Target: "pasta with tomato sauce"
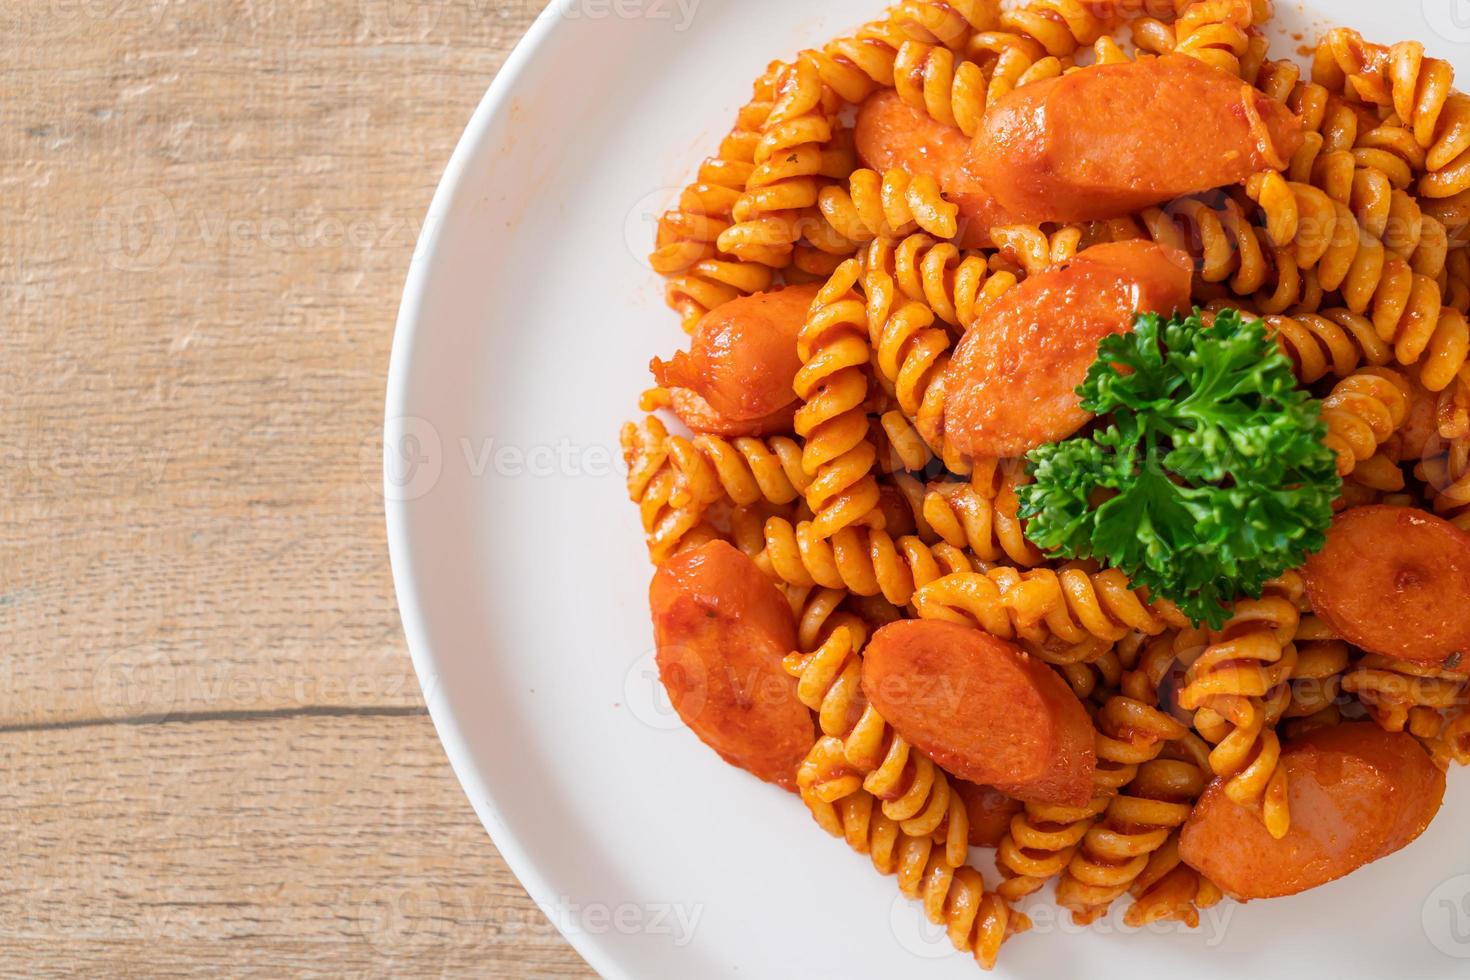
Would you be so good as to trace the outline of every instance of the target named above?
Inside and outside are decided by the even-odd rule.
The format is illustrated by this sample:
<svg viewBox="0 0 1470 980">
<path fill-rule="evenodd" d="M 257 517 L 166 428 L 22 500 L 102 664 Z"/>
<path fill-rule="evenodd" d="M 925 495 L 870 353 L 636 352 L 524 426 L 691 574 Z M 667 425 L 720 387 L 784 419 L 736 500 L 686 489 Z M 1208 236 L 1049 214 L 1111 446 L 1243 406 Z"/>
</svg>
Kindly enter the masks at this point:
<svg viewBox="0 0 1470 980">
<path fill-rule="evenodd" d="M 864 855 L 987 969 L 1048 888 L 1081 925 L 1118 911 L 1129 926 L 1169 919 L 1191 925 L 1217 901 L 1290 895 L 1345 875 L 1410 843 L 1440 809 L 1446 768 L 1470 762 L 1470 100 L 1456 89 L 1453 68 L 1414 41 L 1380 45 L 1345 27 L 1328 31 L 1303 64 L 1271 57 L 1269 0 L 1030 0 L 907 0 L 851 33 L 769 65 L 731 131 L 661 222 L 653 260 L 693 346 L 656 366 L 645 419 L 622 433 L 629 485 L 657 571 L 653 595 L 659 666 L 681 718 L 726 760 L 800 796 L 820 826 Z M 1337 807 L 1366 786 L 1383 793 L 1383 807 Z M 993 876 L 976 864 L 975 843 L 996 846 Z M 741 688 L 736 667 L 762 682 L 759 693 Z"/>
</svg>

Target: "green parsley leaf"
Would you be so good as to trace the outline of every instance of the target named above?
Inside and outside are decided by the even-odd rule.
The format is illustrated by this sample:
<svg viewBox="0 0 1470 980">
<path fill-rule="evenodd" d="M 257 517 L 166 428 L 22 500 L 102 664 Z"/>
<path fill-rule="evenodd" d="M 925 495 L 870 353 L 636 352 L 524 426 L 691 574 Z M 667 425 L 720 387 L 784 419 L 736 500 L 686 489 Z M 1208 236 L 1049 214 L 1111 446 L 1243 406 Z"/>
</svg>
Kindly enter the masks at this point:
<svg viewBox="0 0 1470 980">
<path fill-rule="evenodd" d="M 1220 313 L 1207 328 L 1199 312 L 1165 321 L 1155 314 L 1139 314 L 1131 331 L 1102 339 L 1097 358 L 1078 390 L 1084 408 L 1100 417 L 1091 434 L 1039 447 L 1027 456 L 1034 482 L 1019 489 L 1029 539 L 1056 556 L 1097 560 L 1125 572 L 1135 584 L 1177 604 L 1189 617 L 1218 628 L 1228 616 L 1227 605 L 1242 595 L 1260 597 L 1266 583 L 1322 547 L 1341 485 L 1333 453 L 1326 447 L 1320 402 L 1298 387 L 1289 362 L 1258 321 L 1246 321 L 1234 309 Z"/>
</svg>

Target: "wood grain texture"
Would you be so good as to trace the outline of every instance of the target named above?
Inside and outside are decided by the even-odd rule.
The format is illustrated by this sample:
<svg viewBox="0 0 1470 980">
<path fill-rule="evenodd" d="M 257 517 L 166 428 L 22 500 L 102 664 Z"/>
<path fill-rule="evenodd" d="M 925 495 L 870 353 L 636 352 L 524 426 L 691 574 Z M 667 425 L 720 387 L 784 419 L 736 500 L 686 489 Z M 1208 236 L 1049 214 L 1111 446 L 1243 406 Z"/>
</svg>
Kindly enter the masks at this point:
<svg viewBox="0 0 1470 980">
<path fill-rule="evenodd" d="M 279 976 L 314 971 L 340 975 L 407 975 L 580 977 L 591 975 L 505 870 L 454 782 L 427 716 L 360 715 L 88 727 L 17 733 L 0 738 L 0 776 L 8 796 L 0 812 L 0 854 L 7 872 L 0 899 L 0 938 L 6 975 L 179 975 L 211 969 L 232 976 Z M 27 967 L 16 970 L 17 945 Z"/>
<path fill-rule="evenodd" d="M 431 193 L 469 114 L 542 0 L 6 0 L 0 10 L 0 300 L 5 313 L 0 388 L 0 846 L 0 972 L 46 976 L 91 972 L 162 975 L 196 972 L 591 976 L 520 889 L 477 824 L 433 737 L 402 641 L 386 559 L 380 494 L 379 433 L 388 354 L 400 290 Z"/>
<path fill-rule="evenodd" d="M 408 261 L 433 188 L 472 109 L 533 12 L 525 5 L 469 0 L 269 0 L 166 3 L 149 0 L 10 0 L 0 14 L 6 68 L 0 99 L 0 288 L 7 313 L 0 418 L 3 442 L 0 594 L 9 646 L 26 652 L 1 668 L 0 725 L 129 715 L 138 707 L 187 712 L 416 703 L 384 560 L 378 441 L 391 333 Z M 173 681 L 162 705 L 116 704 L 118 675 L 135 668 L 165 673 Z"/>
</svg>

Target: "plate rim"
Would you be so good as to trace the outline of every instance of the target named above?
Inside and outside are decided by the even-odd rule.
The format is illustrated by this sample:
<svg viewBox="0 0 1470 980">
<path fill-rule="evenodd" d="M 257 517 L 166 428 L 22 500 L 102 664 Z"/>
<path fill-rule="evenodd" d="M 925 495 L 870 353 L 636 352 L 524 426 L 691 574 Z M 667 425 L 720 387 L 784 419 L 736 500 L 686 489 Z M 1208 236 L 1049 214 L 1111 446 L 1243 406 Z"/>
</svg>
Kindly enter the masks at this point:
<svg viewBox="0 0 1470 980">
<path fill-rule="evenodd" d="M 388 439 L 395 425 L 410 415 L 407 404 L 413 364 L 432 325 L 423 323 L 431 274 L 443 258 L 441 251 L 447 219 L 463 201 L 465 184 L 474 174 L 469 165 L 485 149 L 490 130 L 509 115 L 525 75 L 553 41 L 564 38 L 575 25 L 554 14 L 562 5 L 553 2 L 537 15 L 492 80 L 464 127 L 434 192 L 408 267 L 392 341 L 385 399 L 382 463 L 384 467 L 382 486 L 389 558 L 400 618 L 415 673 L 439 741 L 474 812 L 511 872 L 561 936 L 599 976 L 611 980 L 635 980 L 613 935 L 601 936 L 586 930 L 564 930 L 562 920 L 546 911 L 557 907 L 558 894 L 532 856 L 524 835 L 512 828 L 439 684 L 441 659 L 433 648 L 421 598 L 421 584 L 413 573 L 414 550 L 409 531 L 411 501 L 403 500 L 390 476 L 393 458 Z M 1348 11 L 1333 11 L 1331 25 L 1353 24 L 1360 8 L 1354 5 Z M 1320 31 L 1323 4 L 1313 2 L 1301 12 Z M 1287 59 L 1301 64 L 1303 58 L 1287 53 Z"/>
<path fill-rule="evenodd" d="M 387 378 L 383 424 L 382 485 L 387 542 L 396 603 L 413 667 L 430 719 L 456 777 L 477 818 L 508 867 L 542 913 L 553 904 L 553 890 L 502 813 L 454 717 L 441 698 L 436 698 L 438 661 L 429 639 L 415 577 L 411 571 L 407 500 L 396 498 L 390 476 L 390 434 L 396 421 L 407 417 L 407 392 L 431 270 L 436 266 L 446 217 L 459 198 L 472 159 L 496 121 L 511 112 L 513 94 L 529 65 L 562 26 L 563 17 L 549 16 L 557 6 L 553 3 L 540 12 L 495 74 L 461 134 L 436 187 L 413 250 L 394 327 Z M 597 974 L 607 980 L 632 980 L 594 934 L 584 931 L 569 935 L 552 916 L 546 916 L 555 929 Z"/>
</svg>

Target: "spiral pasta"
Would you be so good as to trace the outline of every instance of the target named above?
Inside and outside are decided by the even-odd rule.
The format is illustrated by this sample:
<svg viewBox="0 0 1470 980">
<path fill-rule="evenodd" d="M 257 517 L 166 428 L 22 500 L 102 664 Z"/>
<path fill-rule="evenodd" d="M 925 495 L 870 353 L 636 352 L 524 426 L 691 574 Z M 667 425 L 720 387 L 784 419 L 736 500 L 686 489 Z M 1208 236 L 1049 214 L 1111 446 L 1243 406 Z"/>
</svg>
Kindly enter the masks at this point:
<svg viewBox="0 0 1470 980">
<path fill-rule="evenodd" d="M 794 65 L 784 66 L 776 82 L 775 102 L 761 130 L 744 192 L 731 208 L 732 224 L 718 234 L 718 249 L 743 260 L 781 269 L 790 264 L 795 244 L 819 223 L 810 217 L 817 204 L 820 187 L 829 180 L 845 178 L 852 170 L 853 160 L 850 151 L 843 153 L 834 141 L 840 99 L 823 81 L 815 59 L 803 54 Z M 826 152 L 830 146 L 839 152 Z"/>
<path fill-rule="evenodd" d="M 968 816 L 962 800 L 951 790 L 947 774 L 895 732 L 863 696 L 860 689 L 862 636 L 849 628 L 838 627 L 812 653 L 794 653 L 786 658 L 786 670 L 798 679 L 798 697 L 816 713 L 822 733 L 798 772 L 798 785 L 803 793 L 831 803 L 862 789 L 882 801 L 884 816 L 897 821 L 906 834 L 934 837 L 944 844 L 944 858 L 953 868 L 964 864 L 968 846 Z"/>
<path fill-rule="evenodd" d="M 1002 11 L 994 30 L 980 30 L 973 35 L 965 49 L 968 59 L 979 64 L 987 85 L 983 94 L 985 104 L 991 104 L 1013 90 L 1034 82 L 1058 76 L 1072 67 L 1073 58 L 1082 49 L 1095 45 L 1101 61 L 1116 61 L 1125 57 L 1116 44 L 1105 43 L 1104 38 L 1116 20 L 1116 10 L 1079 0 L 1039 0 L 1028 5 Z M 965 111 L 969 116 L 978 111 L 975 85 L 971 85 L 966 93 L 972 101 Z"/>
<path fill-rule="evenodd" d="M 915 590 L 946 574 L 974 569 L 974 562 L 965 551 L 942 542 L 931 546 L 915 535 L 895 537 L 882 530 L 852 527 L 844 528 L 825 540 L 813 532 L 810 522 L 795 523 L 773 516 L 764 527 L 765 552 L 777 577 L 793 585 L 842 588 L 861 596 L 881 595 L 899 607 L 909 604 Z"/>
<path fill-rule="evenodd" d="M 897 238 L 922 230 L 941 239 L 953 238 L 957 233 L 958 207 L 946 201 L 936 180 L 928 175 L 913 176 L 900 169 L 892 169 L 880 174 L 872 170 L 860 169 L 852 173 L 847 189 L 835 184 L 822 188 L 818 198 L 818 206 L 823 216 L 838 234 L 856 244 L 864 244 L 876 238 Z"/>
<path fill-rule="evenodd" d="M 623 460 L 628 468 L 628 497 L 637 504 L 648 547 L 648 556 L 657 562 L 687 548 L 694 548 L 720 535 L 704 521 L 700 508 L 675 502 L 681 493 L 678 472 L 670 466 L 665 434 L 660 436 L 661 422 L 651 418 L 643 427 L 630 422 L 622 428 Z"/>
<path fill-rule="evenodd" d="M 1088 829 L 1057 887 L 1058 903 L 1074 912 L 1074 920 L 1084 925 L 1105 913 L 1113 901 L 1128 890 L 1148 866 L 1149 859 L 1184 822 L 1204 785 L 1205 775 L 1185 761 L 1156 759 L 1166 743 L 1184 737 L 1188 729 L 1175 719 L 1145 703 L 1119 696 L 1109 700 L 1099 712 L 1097 721 L 1102 737 L 1114 743 L 1106 751 L 1115 765 L 1122 759 L 1121 772 L 1132 777 L 1110 797 L 1102 817 Z"/>
<path fill-rule="evenodd" d="M 990 82 L 978 63 L 959 57 L 949 48 L 909 41 L 899 50 L 894 67 L 894 82 L 897 93 L 905 102 L 923 110 L 935 120 L 958 128 L 968 137 L 975 137 L 979 131 L 989 99 Z"/>
<path fill-rule="evenodd" d="M 818 823 L 832 835 L 843 838 L 859 853 L 869 856 L 876 870 L 885 875 L 898 875 L 901 890 L 909 897 L 918 897 L 936 843 L 930 837 L 904 834 L 898 822 L 886 817 L 871 795 L 859 790 L 837 801 L 829 802 L 809 791 L 803 791 L 802 798 Z"/>
<path fill-rule="evenodd" d="M 1050 52 L 1048 45 L 1062 49 L 1068 46 L 1054 19 L 1010 18 L 1011 30 L 981 31 L 971 39 L 966 58 L 945 47 L 910 40 L 899 51 L 894 64 L 894 84 L 901 98 L 936 120 L 954 126 L 973 139 L 979 132 L 986 109 L 1006 94 L 1025 85 L 1075 70 L 1072 54 L 1091 43 L 1096 64 L 1113 64 L 1130 60 L 1120 46 L 1107 35 L 1096 36 L 1077 14 L 1076 5 L 1058 4 L 1052 12 L 1075 27 L 1073 48 L 1061 56 Z M 1037 31 L 1036 37 L 1026 32 L 1028 25 Z"/>
<path fill-rule="evenodd" d="M 1252 28 L 1271 13 L 1268 4 L 1250 0 L 1204 0 L 1189 5 L 1172 24 L 1153 18 L 1144 18 L 1134 22 L 1131 29 L 1133 42 L 1141 50 L 1156 54 L 1178 53 L 1192 56 L 1211 66 L 1255 83 L 1266 56 L 1268 40 Z"/>
<path fill-rule="evenodd" d="M 926 234 L 912 234 L 900 239 L 877 239 L 862 253 L 865 271 L 880 269 L 891 279 L 904 299 L 925 305 L 943 322 L 967 331 L 987 306 L 1017 283 L 1017 277 L 1009 272 L 992 270 L 985 255 L 970 251 L 963 252 L 951 242 L 938 240 Z"/>
<path fill-rule="evenodd" d="M 862 268 L 855 259 L 844 263 L 822 288 L 798 337 L 798 352 L 803 364 L 793 385 L 803 403 L 794 417 L 795 432 L 804 439 L 802 466 L 810 479 L 805 496 L 815 516 L 812 528 L 821 537 L 829 537 L 844 528 L 864 521 L 879 506 L 879 488 L 872 473 L 878 450 L 867 437 L 868 424 L 864 408 L 868 395 L 867 365 L 869 361 L 865 310 L 853 290 Z"/>
<path fill-rule="evenodd" d="M 1351 375 L 1336 384 L 1323 403 L 1323 417 L 1328 429 L 1326 443 L 1337 455 L 1337 469 L 1340 476 L 1348 476 L 1360 463 L 1372 457 L 1404 421 L 1409 409 L 1410 385 L 1401 373 L 1385 368 L 1367 368 Z"/>
<path fill-rule="evenodd" d="M 1361 365 L 1377 368 L 1394 362 L 1392 350 L 1378 335 L 1370 320 L 1349 310 L 1338 308 L 1316 313 L 1305 313 L 1294 316 L 1266 315 L 1262 319 L 1284 353 L 1292 360 L 1296 375 L 1304 384 L 1312 384 L 1328 375 L 1347 377 Z"/>
<path fill-rule="evenodd" d="M 1408 190 L 1415 172 L 1422 171 L 1425 157 L 1408 130 L 1388 122 L 1356 135 L 1351 149 L 1327 149 L 1323 135 L 1307 133 L 1286 174 L 1295 187 L 1305 183 L 1319 188 L 1336 203 L 1346 207 L 1357 222 L 1359 233 L 1381 241 L 1388 251 L 1408 261 L 1415 272 L 1433 278 L 1442 275 L 1448 252 L 1448 234 L 1441 221 L 1429 214 Z"/>
<path fill-rule="evenodd" d="M 1284 726 L 1288 736 L 1294 737 L 1315 728 L 1338 723 L 1342 717 L 1337 703 L 1342 691 L 1342 679 L 1351 659 L 1351 649 L 1338 639 L 1313 615 L 1302 619 L 1297 638 L 1297 663 L 1291 678 L 1291 700 L 1283 714 Z"/>
<path fill-rule="evenodd" d="M 1463 766 L 1470 765 L 1470 714 L 1465 713 L 1463 705 L 1441 716 L 1432 733 L 1415 733 L 1440 769 L 1447 769 L 1451 763 Z"/>
<path fill-rule="evenodd" d="M 652 270 L 668 278 L 666 297 L 670 306 L 678 312 L 686 331 L 690 331 L 706 312 L 740 296 L 763 291 L 772 284 L 770 267 L 721 254 L 717 246 L 718 236 L 732 224 L 732 212 L 752 172 L 759 135 L 774 102 L 775 84 L 781 63 L 775 62 L 755 84 L 753 98 L 740 112 L 736 125 L 721 143 L 718 153 L 701 163 L 696 180 L 684 188 L 676 206 L 658 219 L 656 246 L 649 259 Z"/>
<path fill-rule="evenodd" d="M 997 850 L 997 862 L 1004 879 L 999 892 L 1012 901 L 1035 892 L 1049 879 L 1062 875 L 1058 888 L 1058 903 L 1072 910 L 1079 922 L 1090 921 L 1089 914 L 1103 898 L 1098 888 L 1108 875 L 1100 867 L 1095 855 L 1078 862 L 1079 848 L 1103 814 L 1109 810 L 1120 788 L 1134 780 L 1140 765 L 1157 756 L 1166 740 L 1182 736 L 1188 730 L 1180 723 L 1145 704 L 1116 695 L 1098 709 L 1096 747 L 1098 763 L 1094 778 L 1093 798 L 1082 808 L 1031 804 L 1013 819 L 1010 831 Z M 1133 876 L 1143 869 L 1144 857 Z"/>
<path fill-rule="evenodd" d="M 997 16 L 995 0 L 909 0 L 890 9 L 885 18 L 867 23 L 851 35 L 837 38 L 817 50 L 802 52 L 817 69 L 823 82 L 848 103 L 857 105 L 878 89 L 895 87 L 897 63 L 902 47 L 911 42 L 923 48 L 943 45 L 947 51 L 961 49 L 975 31 L 993 27 Z"/>
<path fill-rule="evenodd" d="M 1145 635 L 1158 635 L 1170 626 L 1188 626 L 1188 620 L 1169 603 L 1150 603 L 1146 595 L 1130 586 L 1125 576 L 1115 568 L 1091 573 L 1074 564 L 1058 570 L 1043 568 L 1022 572 L 1004 567 L 982 572 L 955 572 L 922 586 L 913 599 L 919 616 L 978 626 L 1004 638 L 1019 636 L 1039 643 L 1054 638 L 1066 644 L 1081 644 L 1096 638 L 1110 645 L 1135 631 Z"/>
<path fill-rule="evenodd" d="M 1463 529 L 1470 530 L 1470 438 L 1462 434 L 1450 440 L 1447 452 L 1424 460 L 1415 467 L 1415 476 L 1425 483 L 1434 511 Z"/>
<path fill-rule="evenodd" d="M 942 44 L 957 50 L 963 47 L 975 32 L 989 29 L 995 25 L 1000 15 L 998 0 L 902 0 L 891 11 L 892 20 L 910 39 L 930 43 Z"/>
<path fill-rule="evenodd" d="M 1007 901 L 1017 901 L 1041 889 L 1046 882 L 1062 874 L 1087 831 L 1106 808 L 1107 796 L 1095 796 L 1085 806 L 1069 807 L 1056 805 L 1028 804 L 1023 812 L 1013 818 L 1009 831 L 997 849 L 997 863 L 1003 879 L 997 890 Z"/>
<path fill-rule="evenodd" d="M 945 447 L 942 438 L 935 436 L 943 409 L 943 388 L 936 384 L 949 362 L 950 336 L 943 327 L 935 325 L 936 317 L 927 305 L 903 297 L 883 261 L 871 258 L 864 265 L 864 287 L 867 297 L 866 313 L 875 366 L 881 378 L 890 386 L 900 409 L 911 419 L 936 453 L 961 465 L 958 455 Z"/>
<path fill-rule="evenodd" d="M 1048 234 L 1037 226 L 1020 225 L 991 228 L 990 236 L 1001 255 L 1016 262 L 1027 275 L 1034 275 L 1072 259 L 1083 246 L 1084 228 L 1068 225 Z"/>
<path fill-rule="evenodd" d="M 1266 59 L 1257 74 L 1255 85 L 1262 92 L 1276 101 L 1288 104 L 1301 83 L 1302 71 L 1299 65 L 1289 60 L 1276 60 Z"/>
<path fill-rule="evenodd" d="M 1371 716 L 1386 730 L 1395 732 L 1424 726 L 1443 711 L 1463 704 L 1470 680 L 1465 676 L 1366 653 L 1342 677 L 1342 689 L 1359 697 Z"/>
<path fill-rule="evenodd" d="M 835 38 L 820 49 L 803 52 L 823 80 L 843 101 L 853 104 L 860 103 L 875 91 L 894 86 L 895 59 L 899 51 L 910 35 L 892 16 L 863 25 L 853 35 Z"/>
<path fill-rule="evenodd" d="M 972 954 L 984 969 L 992 968 L 1005 938 L 1030 927 L 1029 918 L 1014 910 L 997 894 L 986 890 L 981 874 L 970 866 L 952 867 L 937 855 L 931 839 L 904 834 L 898 824 L 882 814 L 871 795 L 860 790 L 832 804 L 808 794 L 802 795 L 818 824 L 834 836 L 845 839 L 856 852 L 870 856 L 875 868 L 884 875 L 897 875 L 901 894 L 922 902 L 926 916 L 937 925 L 944 927 L 955 949 Z"/>
<path fill-rule="evenodd" d="M 1195 711 L 1195 727 L 1214 747 L 1209 757 L 1213 773 L 1226 781 L 1226 794 L 1235 802 L 1258 811 L 1271 834 L 1278 839 L 1290 828 L 1285 771 L 1279 767 L 1280 741 L 1273 728 L 1291 697 L 1287 682 L 1296 663 L 1296 649 L 1291 643 L 1300 621 L 1299 609 L 1287 596 L 1269 592 L 1263 599 L 1238 601 L 1230 619 L 1219 631 L 1203 636 L 1198 652 L 1191 657 L 1177 701 L 1183 709 Z"/>
<path fill-rule="evenodd" d="M 1146 866 L 1128 889 L 1134 901 L 1125 915 L 1125 924 L 1138 929 L 1152 922 L 1173 920 L 1194 928 L 1199 925 L 1199 911 L 1218 904 L 1225 897 L 1219 887 L 1181 860 L 1178 833 L 1176 828 L 1161 846 L 1149 854 Z M 1195 791 L 1195 785 L 1203 788 L 1210 778 L 1209 748 L 1197 734 L 1189 732 L 1165 745 L 1157 760 L 1165 765 L 1144 764 L 1140 769 L 1140 776 L 1126 791 L 1162 802 L 1186 802 Z"/>
<path fill-rule="evenodd" d="M 750 504 L 763 500 L 782 505 L 798 499 L 807 481 L 800 465 L 800 447 L 790 439 L 775 437 L 768 440 L 745 438 L 729 441 L 704 434 L 690 439 L 670 435 L 661 421 L 651 415 L 640 425 L 630 422 L 624 426 L 621 437 L 630 498 L 639 505 L 651 555 L 657 562 L 683 548 L 707 541 L 714 532 L 704 527 L 704 513 L 714 504 L 725 499 L 735 504 Z"/>
<path fill-rule="evenodd" d="M 1274 245 L 1294 247 L 1293 256 L 1298 268 L 1308 269 L 1327 259 L 1330 253 L 1333 257 L 1346 255 L 1349 262 L 1357 254 L 1354 240 L 1359 230 L 1345 204 L 1335 200 L 1324 190 L 1309 183 L 1293 180 L 1276 171 L 1265 171 L 1251 176 L 1246 185 L 1246 193 L 1261 209 L 1269 236 Z"/>
<path fill-rule="evenodd" d="M 1321 138 L 1320 148 L 1313 152 L 1347 150 L 1355 146 L 1360 125 L 1358 108 L 1340 96 L 1332 93 L 1324 86 L 1313 81 L 1302 81 L 1294 86 L 1287 99 L 1287 104 L 1298 116 L 1309 139 L 1314 135 Z"/>
<path fill-rule="evenodd" d="M 1178 921 L 1190 928 L 1197 928 L 1200 922 L 1199 911 L 1219 904 L 1225 897 L 1220 887 L 1178 858 L 1178 835 L 1174 834 L 1150 859 L 1150 866 L 1139 878 L 1134 887 L 1135 900 L 1126 913 L 1124 920 L 1126 925 L 1137 929 L 1158 921 Z M 1169 869 L 1156 876 L 1150 873 L 1155 864 Z"/>
<path fill-rule="evenodd" d="M 781 587 L 797 624 L 798 648 L 803 651 L 813 650 L 825 642 L 836 629 L 843 626 L 849 627 L 855 635 L 864 635 L 881 626 L 882 622 L 869 622 L 868 616 L 856 609 L 856 602 L 845 591 L 818 587 L 788 586 Z"/>
<path fill-rule="evenodd" d="M 920 514 L 924 523 L 937 536 L 953 546 L 967 549 L 983 562 L 1006 560 L 1025 568 L 1040 565 L 1045 557 L 1026 537 L 1018 513 L 1019 504 L 1013 486 L 1008 482 L 997 495 L 987 496 L 975 489 L 974 484 L 938 483 L 929 485 L 923 497 Z"/>
<path fill-rule="evenodd" d="M 1300 302 L 1306 290 L 1295 250 L 1274 249 L 1235 200 L 1226 196 L 1209 203 L 1198 197 L 1184 197 L 1160 207 L 1146 208 L 1133 219 L 1109 222 L 1108 235 L 1111 239 L 1147 238 L 1192 256 L 1202 285 L 1227 283 L 1235 296 L 1257 296 L 1257 305 L 1263 310 L 1280 311 Z"/>
<path fill-rule="evenodd" d="M 1424 383 L 1433 390 L 1443 390 L 1464 367 L 1470 346 L 1470 333 L 1464 316 L 1454 309 L 1443 305 L 1443 294 L 1438 279 L 1415 271 L 1411 262 L 1386 248 L 1384 243 L 1365 234 L 1346 206 L 1333 201 L 1336 217 L 1330 239 L 1316 266 L 1319 286 L 1328 292 L 1340 290 L 1348 312 L 1359 315 L 1367 313 L 1380 340 L 1391 347 L 1399 364 L 1412 365 L 1424 360 Z M 1279 182 L 1279 177 L 1260 179 L 1258 174 L 1247 187 L 1269 212 L 1270 188 Z M 1304 185 L 1290 184 L 1288 196 L 1310 196 Z M 1297 225 L 1295 251 L 1301 258 L 1304 240 Z M 1291 228 L 1291 220 L 1280 218 L 1284 225 Z"/>
<path fill-rule="evenodd" d="M 1313 66 L 1313 80 L 1331 90 L 1338 91 L 1367 104 L 1389 108 L 1411 129 L 1418 145 L 1427 150 L 1426 165 L 1431 172 L 1441 171 L 1455 163 L 1470 146 L 1467 115 L 1470 109 L 1453 89 L 1453 68 L 1445 61 L 1424 57 L 1424 45 L 1414 41 L 1401 42 L 1390 47 L 1366 42 L 1358 32 L 1343 27 L 1329 31 L 1317 48 Z"/>
<path fill-rule="evenodd" d="M 792 439 L 778 436 L 765 439 L 745 437 L 728 440 L 708 434 L 697 435 L 692 439 L 670 435 L 658 419 L 650 415 L 645 421 L 640 437 L 644 445 L 662 441 L 666 450 L 668 463 L 677 474 L 678 485 L 673 503 L 703 509 L 722 499 L 737 505 L 750 505 L 762 500 L 775 504 L 786 504 L 800 498 L 808 483 L 801 461 L 802 448 Z M 632 433 L 625 426 L 625 450 Z"/>
<path fill-rule="evenodd" d="M 995 31 L 980 31 L 968 43 L 972 56 L 992 54 L 1014 48 L 1034 52 L 1036 57 L 1070 58 L 1079 50 L 1095 43 L 1112 26 L 1099 5 L 1080 0 L 1039 0 L 1024 6 L 1001 11 Z"/>
</svg>

